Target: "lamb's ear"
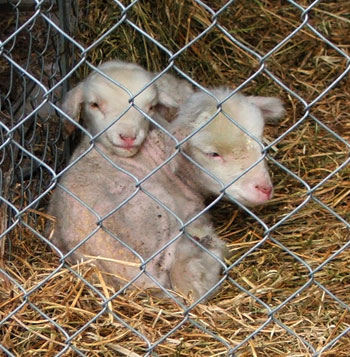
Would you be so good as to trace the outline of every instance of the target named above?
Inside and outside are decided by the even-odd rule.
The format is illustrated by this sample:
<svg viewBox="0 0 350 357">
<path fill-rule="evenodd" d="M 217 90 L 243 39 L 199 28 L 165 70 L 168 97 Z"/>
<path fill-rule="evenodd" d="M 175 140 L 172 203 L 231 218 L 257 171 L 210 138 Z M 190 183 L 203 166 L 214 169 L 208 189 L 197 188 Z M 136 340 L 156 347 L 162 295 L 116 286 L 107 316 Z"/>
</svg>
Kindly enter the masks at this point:
<svg viewBox="0 0 350 357">
<path fill-rule="evenodd" d="M 155 83 L 158 94 L 158 103 L 156 109 L 169 123 L 174 120 L 180 108 L 183 104 L 193 92 L 191 84 L 184 80 L 179 79 L 172 75 L 165 72 Z"/>
<path fill-rule="evenodd" d="M 171 95 L 171 90 L 170 92 L 162 91 L 158 90 L 158 104 L 162 105 L 166 107 L 170 107 L 177 108 L 179 105 L 173 98 Z"/>
<path fill-rule="evenodd" d="M 160 115 L 160 116 L 168 122 L 172 122 L 177 115 L 178 111 L 178 105 L 175 100 L 171 97 L 170 93 L 168 93 L 164 91 L 159 91 L 158 89 L 158 98 L 157 103 L 154 107 L 154 111 Z"/>
<path fill-rule="evenodd" d="M 203 111 L 205 112 L 202 112 L 194 119 L 192 123 L 193 123 L 192 126 L 196 129 L 201 126 L 208 122 L 208 120 L 212 118 L 213 114 L 209 113 L 211 112 Z"/>
<path fill-rule="evenodd" d="M 246 98 L 260 109 L 264 119 L 266 120 L 273 119 L 278 119 L 282 117 L 284 115 L 285 111 L 283 104 L 283 103 L 279 98 L 273 97 L 250 96 Z"/>
<path fill-rule="evenodd" d="M 61 108 L 67 115 L 78 122 L 80 121 L 80 116 L 82 107 L 83 99 L 83 85 L 80 83 L 79 85 L 67 92 L 64 98 L 62 103 Z M 70 120 L 64 119 L 64 134 L 69 137 L 74 131 L 76 127 Z"/>
<path fill-rule="evenodd" d="M 177 108 L 178 104 L 175 98 L 176 98 L 176 93 L 173 91 L 176 91 L 177 87 L 177 79 L 173 76 L 167 73 L 165 73 L 160 78 L 159 77 L 155 83 L 156 89 L 157 87 L 158 97 L 158 104 L 162 105 L 166 107 L 170 107 Z"/>
</svg>

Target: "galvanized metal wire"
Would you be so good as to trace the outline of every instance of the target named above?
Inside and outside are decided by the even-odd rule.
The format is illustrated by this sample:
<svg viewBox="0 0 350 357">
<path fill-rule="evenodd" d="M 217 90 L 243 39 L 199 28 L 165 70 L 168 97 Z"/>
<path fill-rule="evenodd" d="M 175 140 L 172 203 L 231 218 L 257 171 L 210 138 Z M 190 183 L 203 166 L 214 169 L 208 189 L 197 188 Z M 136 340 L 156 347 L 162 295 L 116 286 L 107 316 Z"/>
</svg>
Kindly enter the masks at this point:
<svg viewBox="0 0 350 357">
<path fill-rule="evenodd" d="M 0 242 L 7 239 L 12 230 L 20 224 L 57 252 L 60 257 L 60 264 L 36 286 L 27 289 L 17 282 L 16 278 L 0 267 L 0 272 L 22 292 L 22 302 L 13 310 L 5 315 L 0 322 L 0 327 L 9 321 L 23 306 L 28 305 L 60 332 L 65 338 L 64 346 L 56 356 L 61 356 L 70 351 L 82 356 L 87 355 L 74 346 L 72 341 L 95 322 L 102 314 L 108 313 L 147 345 L 145 356 L 155 355 L 154 349 L 183 325 L 192 324 L 219 342 L 226 348 L 228 356 L 234 356 L 237 351 L 269 324 L 277 324 L 307 347 L 311 355 L 316 357 L 327 351 L 344 335 L 350 331 L 349 327 L 333 338 L 321 349 L 299 336 L 276 316 L 279 311 L 292 302 L 294 298 L 314 284 L 344 309 L 350 311 L 350 306 L 338 298 L 315 278 L 315 274 L 350 246 L 350 242 L 346 243 L 316 268 L 311 267 L 306 261 L 271 235 L 277 229 L 312 200 L 332 215 L 349 230 L 350 223 L 314 195 L 315 191 L 350 163 L 350 157 L 313 187 L 285 166 L 269 155 L 269 150 L 308 119 L 314 121 L 330 135 L 350 149 L 350 144 L 310 112 L 311 108 L 334 88 L 350 72 L 350 56 L 320 33 L 309 21 L 309 12 L 322 1 L 316 0 L 306 8 L 292 0 L 287 1 L 300 15 L 300 25 L 267 53 L 263 55 L 241 42 L 218 21 L 218 17 L 228 8 L 236 6 L 234 0 L 229 1 L 216 12 L 204 1 L 195 0 L 196 4 L 211 13 L 211 25 L 174 54 L 128 18 L 127 14 L 139 0 L 135 0 L 126 6 L 122 2 L 114 1 L 121 12 L 120 19 L 107 31 L 86 48 L 74 39 L 75 26 L 78 20 L 70 2 L 64 0 L 40 1 L 8 1 L 6 11 L 14 15 L 15 20 L 12 33 L 0 39 L 0 57 L 7 63 L 8 77 L 7 91 L 0 94 L 0 112 L 9 114 L 0 120 L 0 137 L 1 167 L 0 176 L 1 193 L 0 197 L 1 205 L 6 207 L 10 217 L 6 229 L 0 233 Z M 271 227 L 249 209 L 231 197 L 233 201 L 259 223 L 264 231 L 263 239 L 254 245 L 230 266 L 220 261 L 224 269 L 222 278 L 203 298 L 190 306 L 186 306 L 163 287 L 146 270 L 147 263 L 178 240 L 187 226 L 210 209 L 221 198 L 228 195 L 224 190 L 259 163 L 259 160 L 228 185 L 221 184 L 221 195 L 196 216 L 185 222 L 143 187 L 144 183 L 175 156 L 181 154 L 209 176 L 214 176 L 182 151 L 181 146 L 202 127 L 180 142 L 173 138 L 177 151 L 168 160 L 140 180 L 126 172 L 135 182 L 135 190 L 132 195 L 120 204 L 106 216 L 101 217 L 83 201 L 76 197 L 59 183 L 59 178 L 91 150 L 98 150 L 94 143 L 99 134 L 93 136 L 85 129 L 77 124 L 90 141 L 90 148 L 67 167 L 63 167 L 66 149 L 63 145 L 60 120 L 53 122 L 51 118 L 61 116 L 71 120 L 60 108 L 58 101 L 68 90 L 68 81 L 82 64 L 88 65 L 90 69 L 102 73 L 86 59 L 89 51 L 105 40 L 109 34 L 118 29 L 121 24 L 130 26 L 168 56 L 168 66 L 153 80 L 155 81 L 170 69 L 174 70 L 182 77 L 218 101 L 218 110 L 211 120 L 222 110 L 222 104 L 230 97 L 242 89 L 262 72 L 303 106 L 304 115 L 280 136 L 268 144 L 259 143 L 264 155 L 260 161 L 267 157 L 271 162 L 306 188 L 305 200 Z M 102 300 L 100 313 L 96 315 L 74 333 L 70 334 L 46 313 L 30 301 L 31 294 L 37 291 L 66 265 L 66 258 L 87 241 L 97 230 L 101 229 L 104 220 L 127 203 L 141 191 L 172 214 L 181 226 L 179 234 L 148 259 L 144 259 L 131 248 L 127 247 L 142 262 L 139 274 L 109 298 L 105 296 L 75 270 L 68 268 L 73 273 Z M 320 40 L 328 45 L 347 61 L 346 69 L 312 101 L 308 102 L 274 74 L 266 65 L 266 61 L 305 27 Z M 259 68 L 222 101 L 175 65 L 175 60 L 214 28 L 218 29 L 234 44 L 258 60 Z M 291 295 L 273 308 L 260 299 L 230 276 L 229 272 L 268 241 L 272 242 L 291 257 L 308 271 L 309 279 Z M 249 296 L 267 312 L 266 321 L 237 345 L 233 346 L 218 334 L 191 317 L 191 312 L 202 300 L 219 286 L 226 279 L 235 287 Z M 121 294 L 142 274 L 146 274 L 172 299 L 183 309 L 183 318 L 176 326 L 153 343 L 139 331 L 126 322 L 118 312 L 110 310 L 108 303 Z M 60 251 L 49 240 L 36 230 L 37 220 L 28 221 L 22 217 L 32 209 L 36 209 L 57 184 L 97 217 L 97 227 L 73 249 L 66 254 Z M 27 53 L 24 60 L 18 61 L 13 54 L 18 50 L 16 41 L 24 33 L 28 42 Z M 5 194 L 7 187 L 20 186 L 21 198 L 14 203 L 12 194 Z M 108 161 L 116 170 L 124 170 L 100 151 L 101 158 Z M 80 60 L 72 59 L 71 52 L 72 45 L 80 51 Z M 15 356 L 8 347 L 0 344 L 0 348 L 6 356 Z M 254 140 L 258 141 L 232 118 L 225 116 Z M 19 19 L 25 7 L 28 15 L 25 22 L 20 25 Z M 35 32 L 35 25 L 40 22 L 45 31 Z M 122 245 L 128 246 L 110 231 L 112 237 Z M 130 100 L 130 106 L 140 110 L 133 102 L 136 93 Z M 44 35 L 40 46 L 34 44 Z M 48 161 L 48 152 L 54 160 Z M 203 247 L 206 252 L 216 258 L 213 254 Z M 41 135 L 35 135 L 40 129 Z M 39 144 L 40 152 L 36 149 Z"/>
</svg>

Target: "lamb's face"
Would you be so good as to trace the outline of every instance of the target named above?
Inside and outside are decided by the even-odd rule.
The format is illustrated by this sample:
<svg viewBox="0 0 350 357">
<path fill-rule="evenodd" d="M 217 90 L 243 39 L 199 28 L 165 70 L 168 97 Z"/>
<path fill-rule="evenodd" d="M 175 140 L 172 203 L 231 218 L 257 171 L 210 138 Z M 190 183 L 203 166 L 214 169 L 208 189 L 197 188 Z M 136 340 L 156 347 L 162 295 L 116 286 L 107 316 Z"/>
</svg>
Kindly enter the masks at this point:
<svg viewBox="0 0 350 357">
<path fill-rule="evenodd" d="M 245 205 L 250 206 L 261 204 L 272 198 L 273 194 L 273 188 L 269 174 L 258 143 L 228 119 L 224 114 L 220 113 L 209 125 L 201 130 L 190 139 L 185 150 L 189 153 L 192 158 L 216 177 L 225 185 L 229 184 L 251 166 L 258 163 L 248 171 L 226 189 L 226 193 Z M 264 125 L 264 121 L 261 110 L 249 101 L 246 97 L 240 96 L 233 98 L 223 105 L 223 110 L 256 138 L 261 141 Z M 202 171 L 200 179 L 203 187 L 214 193 L 218 193 L 221 188 L 217 182 Z M 194 128 L 197 128 L 208 120 L 215 111 L 214 107 L 212 112 L 201 114 L 194 123 Z"/>
<path fill-rule="evenodd" d="M 127 157 L 135 154 L 144 140 L 149 128 L 149 121 L 141 112 L 129 103 L 130 97 L 126 91 L 102 76 L 96 73 L 88 77 L 84 84 L 83 102 L 84 116 L 87 122 L 88 128 L 93 135 L 98 135 L 98 142 L 102 143 L 105 147 L 118 155 Z M 110 77 L 125 86 L 133 95 L 137 93 L 149 83 L 152 79 L 151 75 L 142 70 L 137 70 L 123 69 L 116 71 L 103 71 Z M 157 93 L 153 86 L 151 86 L 138 95 L 134 100 L 134 104 L 145 113 L 151 117 L 153 114 L 152 107 L 157 103 Z"/>
</svg>

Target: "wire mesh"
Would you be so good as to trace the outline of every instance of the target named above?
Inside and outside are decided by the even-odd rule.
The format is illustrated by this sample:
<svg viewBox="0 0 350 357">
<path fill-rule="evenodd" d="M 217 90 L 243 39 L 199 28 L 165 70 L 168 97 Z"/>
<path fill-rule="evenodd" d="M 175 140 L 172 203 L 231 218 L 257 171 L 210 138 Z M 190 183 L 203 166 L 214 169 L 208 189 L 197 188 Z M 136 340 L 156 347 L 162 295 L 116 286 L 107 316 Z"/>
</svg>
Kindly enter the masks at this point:
<svg viewBox="0 0 350 357">
<path fill-rule="evenodd" d="M 0 106 L 1 160 L 1 253 L 0 270 L 3 287 L 0 303 L 3 309 L 0 315 L 1 337 L 0 348 L 7 356 L 32 355 L 36 345 L 42 346 L 41 353 L 50 356 L 76 355 L 83 356 L 98 355 L 93 348 L 104 345 L 101 355 L 163 355 L 162 345 L 171 355 L 253 355 L 286 355 L 347 355 L 347 349 L 335 350 L 349 332 L 349 303 L 340 291 L 332 291 L 320 277 L 336 261 L 347 262 L 349 218 L 337 209 L 338 202 L 345 201 L 349 190 L 345 185 L 336 198 L 337 204 L 319 197 L 319 192 L 335 184 L 332 179 L 342 174 L 350 162 L 348 137 L 344 125 L 339 132 L 321 119 L 314 109 L 349 77 L 350 61 L 346 37 L 336 41 L 326 32 L 320 30 L 313 17 L 319 6 L 325 2 L 318 0 L 312 2 L 282 1 L 280 5 L 298 14 L 299 23 L 265 53 L 241 39 L 239 29 L 226 28 L 221 18 L 241 15 L 235 13 L 238 1 L 211 3 L 197 0 L 190 3 L 208 15 L 209 24 L 202 19 L 205 28 L 187 39 L 185 44 L 170 49 L 157 38 L 152 31 L 135 20 L 142 1 L 112 2 L 116 12 L 112 25 L 84 46 L 76 34 L 85 16 L 91 16 L 89 2 L 82 5 L 65 1 L 18 1 L 0 2 L 2 31 L 0 42 L 0 60 L 2 71 Z M 258 161 L 227 185 L 221 183 L 221 194 L 187 221 L 148 190 L 144 185 L 176 155 L 182 155 L 212 178 L 212 173 L 202 167 L 182 150 L 183 145 L 207 125 L 203 125 L 183 140 L 178 140 L 165 128 L 161 128 L 174 142 L 175 153 L 145 176 L 140 178 L 125 170 L 94 145 L 101 133 L 94 135 L 77 123 L 82 135 L 89 141 L 89 149 L 67 164 L 75 144 L 64 137 L 60 116 L 73 121 L 62 111 L 59 102 L 73 83 L 86 75 L 86 69 L 100 73 L 92 54 L 116 33 L 125 29 L 134 30 L 134 35 L 158 50 L 164 60 L 154 81 L 171 71 L 192 84 L 195 88 L 215 98 L 211 90 L 192 72 L 178 64 L 179 60 L 213 32 L 224 37 L 227 46 L 255 60 L 256 66 L 232 91 L 229 97 L 255 83 L 261 75 L 300 108 L 289 127 L 284 126 L 274 138 L 261 142 L 240 125 L 240 130 L 253 139 L 259 141 L 263 154 L 279 172 L 293 180 L 298 196 L 293 207 L 289 205 L 282 215 L 266 221 L 261 211 L 248 208 L 226 193 L 227 188 L 257 165 Z M 187 303 L 167 290 L 147 269 L 149 263 L 179 241 L 189 225 L 207 214 L 216 203 L 228 196 L 241 210 L 245 221 L 258 226 L 262 236 L 249 242 L 239 255 L 224 261 L 187 234 L 188 239 L 221 265 L 223 272 L 222 277 L 201 299 Z M 178 234 L 147 258 L 141 256 L 104 225 L 106 219 L 129 204 L 133 197 L 142 194 L 165 209 L 179 224 Z M 102 216 L 60 184 L 60 178 L 74 167 L 89 151 L 96 152 L 116 170 L 122 170 L 133 180 L 134 190 L 131 195 Z M 90 280 L 91 271 L 84 271 L 85 265 L 72 266 L 66 263 L 77 249 L 87 243 L 99 230 L 103 230 L 141 260 L 139 273 L 119 289 L 111 290 Z M 326 86 L 310 97 L 274 68 L 276 58 L 287 45 L 306 30 L 314 40 L 330 49 L 325 61 L 343 63 L 337 73 L 333 73 Z M 310 122 L 342 147 L 342 162 L 331 169 L 324 167 L 325 174 L 315 185 L 307 179 L 308 168 L 291 168 L 288 161 L 273 154 L 276 146 Z M 55 246 L 45 232 L 47 217 L 44 213 L 53 187 L 60 187 L 96 217 L 96 228 L 66 253 Z M 337 222 L 341 237 L 329 247 L 325 258 L 316 264 L 281 238 L 284 227 L 289 222 L 297 226 L 301 211 L 311 204 L 315 204 L 319 211 Z M 251 269 L 260 250 L 265 247 L 278 250 L 288 257 L 284 262 L 300 269 L 300 279 L 287 294 L 277 295 L 273 303 L 263 293 L 267 288 L 239 278 L 243 263 L 252 258 Z M 161 307 L 153 324 L 153 335 L 127 317 L 123 296 L 137 279 L 146 274 L 164 293 L 179 310 L 169 313 L 173 321 L 157 332 L 156 322 L 164 312 Z M 204 299 L 219 288 L 218 295 L 225 284 L 235 299 L 245 300 L 257 314 L 247 318 L 246 326 L 256 317 L 256 323 L 242 334 L 236 324 L 216 325 L 215 315 L 220 316 L 222 308 L 218 299 L 206 312 L 212 317 L 213 325 L 203 320 L 198 312 Z M 94 306 L 87 318 L 71 325 L 55 313 L 55 302 L 47 305 L 39 296 L 48 284 L 54 284 L 65 273 L 72 278 L 70 295 L 86 289 L 86 300 L 72 304 L 72 309 L 83 309 L 84 301 Z M 327 338 L 313 334 L 311 327 L 308 335 L 300 333 L 297 326 L 309 321 L 316 325 L 319 319 L 316 313 L 312 319 L 306 312 L 309 306 L 300 306 L 306 316 L 305 320 L 289 321 L 289 309 L 312 296 L 317 300 L 315 290 L 321 293 L 320 304 L 327 300 L 341 318 L 329 317 Z M 36 253 L 44 257 L 52 251 L 57 257 L 45 272 L 36 271 L 30 260 L 16 258 L 16 244 L 30 245 L 27 237 L 44 245 L 45 249 Z M 119 336 L 106 342 L 99 326 L 100 319 L 107 316 L 109 324 L 118 326 Z M 253 343 L 269 328 L 270 339 L 285 347 L 267 350 L 268 339 L 256 348 Z M 195 329 L 190 344 L 174 337 L 178 331 Z M 27 277 L 38 274 L 34 283 L 21 279 L 17 264 L 27 265 Z M 26 308 L 37 314 L 37 321 L 23 320 L 17 317 Z M 130 97 L 130 107 L 144 114 L 151 121 L 156 122 L 133 102 L 137 94 Z M 11 331 L 16 328 L 23 341 L 15 343 Z M 344 17 L 332 14 L 340 20 L 350 24 L 349 14 L 344 11 Z M 83 335 L 95 336 L 94 330 L 101 342 L 93 338 L 82 344 Z M 292 228 L 301 236 L 313 228 Z M 203 339 L 215 342 L 215 351 L 203 343 Z M 138 344 L 121 343 L 124 335 Z M 225 100 L 217 99 L 219 113 Z M 264 2 L 256 1 L 253 6 L 264 8 Z M 344 285 L 350 270 L 344 267 Z M 311 151 L 304 155 L 318 159 Z M 272 16 L 266 10 L 260 16 Z M 226 117 L 238 126 L 235 118 Z M 297 354 L 292 344 L 299 345 Z M 103 60 L 110 60 L 107 54 Z M 312 64 L 317 67 L 317 59 Z M 322 231 L 314 234 L 322 236 Z M 331 105 L 338 106 L 335 100 Z"/>
</svg>

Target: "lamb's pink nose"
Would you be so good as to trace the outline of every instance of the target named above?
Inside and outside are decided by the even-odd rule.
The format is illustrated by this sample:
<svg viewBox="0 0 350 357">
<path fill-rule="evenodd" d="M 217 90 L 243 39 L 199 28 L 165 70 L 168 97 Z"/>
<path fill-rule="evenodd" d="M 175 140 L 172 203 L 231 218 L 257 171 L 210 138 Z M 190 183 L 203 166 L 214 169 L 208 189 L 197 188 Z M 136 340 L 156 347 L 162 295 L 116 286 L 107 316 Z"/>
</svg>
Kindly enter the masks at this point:
<svg viewBox="0 0 350 357">
<path fill-rule="evenodd" d="M 255 188 L 259 191 L 266 195 L 266 196 L 270 197 L 272 192 L 272 186 L 268 185 L 256 185 Z"/>
<path fill-rule="evenodd" d="M 132 137 L 133 136 L 127 136 L 120 134 L 119 133 L 120 138 L 124 141 L 127 146 L 133 146 L 134 142 L 136 138 L 136 136 Z"/>
</svg>

